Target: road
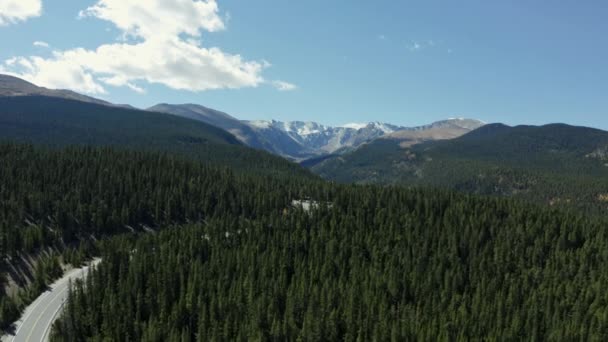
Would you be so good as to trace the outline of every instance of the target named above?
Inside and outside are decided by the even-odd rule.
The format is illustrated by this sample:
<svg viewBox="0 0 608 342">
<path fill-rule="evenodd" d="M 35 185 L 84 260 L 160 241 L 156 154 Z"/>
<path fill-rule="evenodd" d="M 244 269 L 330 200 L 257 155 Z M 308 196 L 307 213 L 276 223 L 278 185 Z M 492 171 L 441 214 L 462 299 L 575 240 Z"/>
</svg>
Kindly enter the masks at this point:
<svg viewBox="0 0 608 342">
<path fill-rule="evenodd" d="M 59 315 L 60 311 L 63 307 L 65 300 L 67 299 L 69 280 L 83 279 L 89 271 L 90 265 L 82 268 L 72 270 L 68 272 L 60 279 L 50 286 L 50 289 L 43 293 L 32 303 L 27 307 L 23 314 L 21 319 L 15 323 L 15 335 L 4 335 L 1 339 L 2 342 L 37 342 L 48 341 L 48 336 L 50 332 L 52 324 Z M 100 262 L 100 259 L 96 259 L 90 264 L 94 265 Z"/>
</svg>

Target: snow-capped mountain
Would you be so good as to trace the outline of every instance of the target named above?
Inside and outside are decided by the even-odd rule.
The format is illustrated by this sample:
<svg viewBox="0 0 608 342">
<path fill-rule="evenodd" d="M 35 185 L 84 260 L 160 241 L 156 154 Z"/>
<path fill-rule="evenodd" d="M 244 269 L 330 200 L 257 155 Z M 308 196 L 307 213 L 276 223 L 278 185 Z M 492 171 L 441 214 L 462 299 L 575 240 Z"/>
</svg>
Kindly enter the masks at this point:
<svg viewBox="0 0 608 342">
<path fill-rule="evenodd" d="M 298 121 L 286 122 L 271 120 L 261 120 L 247 121 L 239 120 L 225 113 L 201 106 L 189 104 L 185 105 L 174 105 L 162 104 L 151 108 L 149 110 L 167 113 L 205 122 L 214 125 L 230 132 L 246 145 L 280 155 L 284 157 L 298 161 L 330 154 L 344 153 L 353 150 L 366 143 L 381 137 L 391 137 L 398 138 L 400 132 L 420 132 L 433 131 L 426 140 L 432 139 L 437 135 L 437 131 L 441 128 L 442 136 L 446 137 L 459 136 L 484 124 L 480 121 L 464 119 L 449 119 L 424 126 L 409 128 L 380 122 L 360 123 L 351 123 L 336 127 L 323 125 L 318 123 Z M 425 134 L 416 133 L 415 137 L 426 136 Z"/>
<path fill-rule="evenodd" d="M 246 123 L 261 135 L 283 155 L 296 159 L 304 159 L 325 154 L 335 153 L 340 150 L 356 148 L 362 144 L 393 132 L 407 128 L 388 124 L 376 122 L 364 124 L 349 124 L 339 127 L 327 126 L 313 122 L 304 122 L 300 121 L 284 122 L 271 120 L 273 121 L 246 121 Z"/>
<path fill-rule="evenodd" d="M 407 129 L 406 127 L 397 126 L 385 123 L 377 122 L 373 122 L 369 123 L 349 123 L 339 127 L 355 129 L 356 130 L 367 128 L 370 126 L 387 134 L 400 130 Z"/>
</svg>

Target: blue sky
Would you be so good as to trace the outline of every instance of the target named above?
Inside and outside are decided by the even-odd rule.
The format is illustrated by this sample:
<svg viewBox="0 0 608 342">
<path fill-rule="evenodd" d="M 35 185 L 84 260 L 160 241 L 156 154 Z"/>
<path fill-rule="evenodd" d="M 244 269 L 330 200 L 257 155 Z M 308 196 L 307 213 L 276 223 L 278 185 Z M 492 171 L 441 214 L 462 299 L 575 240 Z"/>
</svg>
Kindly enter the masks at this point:
<svg viewBox="0 0 608 342">
<path fill-rule="evenodd" d="M 536 124 L 562 122 L 608 129 L 608 2 L 596 0 L 581 1 L 393 1 L 313 0 L 305 1 L 261 0 L 255 1 L 219 0 L 210 7 L 200 8 L 200 17 L 188 16 L 181 27 L 168 14 L 179 16 L 192 0 L 175 0 L 176 6 L 168 12 L 159 4 L 157 14 L 168 18 L 160 24 L 132 18 L 121 12 L 163 1 L 159 0 L 123 0 L 127 5 L 114 6 L 120 0 L 60 1 L 42 0 L 42 11 L 29 17 L 9 17 L 0 10 L 5 19 L 0 29 L 0 69 L 26 77 L 43 85 L 68 87 L 116 102 L 145 107 L 160 103 L 197 103 L 224 111 L 242 119 L 308 120 L 334 125 L 350 122 L 380 121 L 403 125 L 416 125 L 450 117 L 471 117 L 486 121 L 513 124 Z M 181 51 L 189 51 L 189 65 L 155 66 Z M 186 32 L 188 20 L 200 25 L 198 35 Z M 149 58 L 162 49 L 166 56 Z M 32 45 L 35 41 L 48 43 L 49 47 Z M 160 48 L 165 41 L 172 42 L 171 48 Z M 21 61 L 36 65 L 25 70 Z M 109 46 L 104 53 L 95 52 L 101 46 Z M 107 61 L 108 56 L 127 61 Z M 171 73 L 176 70 L 181 76 L 173 77 Z"/>
</svg>

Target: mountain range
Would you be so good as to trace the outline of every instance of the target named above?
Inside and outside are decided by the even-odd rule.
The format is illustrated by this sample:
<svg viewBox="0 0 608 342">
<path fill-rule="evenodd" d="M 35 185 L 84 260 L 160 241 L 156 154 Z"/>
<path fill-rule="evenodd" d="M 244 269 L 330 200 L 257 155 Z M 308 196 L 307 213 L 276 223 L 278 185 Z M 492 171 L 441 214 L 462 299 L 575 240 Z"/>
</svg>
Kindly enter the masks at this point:
<svg viewBox="0 0 608 342">
<path fill-rule="evenodd" d="M 71 92 L 46 90 L 9 76 L 0 76 L 0 141 L 6 141 L 56 147 L 79 145 L 161 151 L 203 161 L 209 164 L 227 166 L 252 172 L 277 175 L 292 174 L 312 175 L 307 171 L 295 164 L 265 151 L 249 148 L 230 133 L 216 126 L 202 122 L 163 113 L 135 109 L 131 107 L 118 106 Z"/>
<path fill-rule="evenodd" d="M 313 173 L 330 180 L 348 183 L 373 183 L 446 188 L 479 194 L 519 197 L 553 205 L 567 204 L 600 210 L 608 209 L 608 132 L 597 129 L 559 124 L 540 126 L 509 126 L 501 124 L 487 124 L 473 119 L 453 118 L 418 127 L 406 127 L 377 122 L 332 127 L 313 122 L 297 121 L 292 122 L 239 120 L 228 114 L 196 104 L 176 105 L 162 104 L 143 110 L 113 104 L 68 91 L 41 88 L 13 77 L 0 75 L 0 140 L 40 144 L 48 146 L 95 145 L 159 150 L 196 158 L 211 164 L 232 166 L 236 169 L 276 175 L 299 174 L 314 178 Z"/>
<path fill-rule="evenodd" d="M 162 112 L 200 121 L 219 127 L 231 133 L 248 146 L 265 150 L 292 160 L 299 161 L 331 154 L 342 154 L 356 149 L 362 145 L 381 137 L 391 136 L 396 139 L 415 141 L 419 142 L 423 141 L 454 138 L 482 126 L 483 122 L 470 119 L 450 119 L 419 127 L 405 127 L 379 122 L 373 122 L 361 124 L 349 124 L 339 127 L 326 126 L 315 122 L 294 121 L 286 122 L 271 120 L 257 120 L 251 121 L 239 120 L 227 114 L 203 106 L 192 104 L 178 105 L 160 104 L 147 109 L 151 111 Z"/>
<path fill-rule="evenodd" d="M 270 120 L 240 120 L 226 113 L 200 105 L 194 104 L 173 105 L 169 104 L 159 104 L 147 109 L 146 112 L 161 113 L 196 121 L 219 128 L 233 135 L 243 144 L 255 149 L 267 151 L 293 161 L 300 162 L 309 159 L 350 152 L 378 138 L 387 137 L 407 141 L 411 144 L 432 140 L 449 139 L 460 136 L 483 125 L 482 121 L 465 119 L 450 119 L 418 127 L 405 127 L 381 122 L 353 123 L 338 127 L 327 126 L 314 122 L 295 121 L 285 122 Z M 0 98 L 6 101 L 21 101 L 16 99 L 38 97 L 57 103 L 54 99 L 59 99 L 103 106 L 127 109 L 141 114 L 145 112 L 127 105 L 116 105 L 106 101 L 87 96 L 68 90 L 56 90 L 40 87 L 21 79 L 7 75 L 0 75 Z"/>
</svg>

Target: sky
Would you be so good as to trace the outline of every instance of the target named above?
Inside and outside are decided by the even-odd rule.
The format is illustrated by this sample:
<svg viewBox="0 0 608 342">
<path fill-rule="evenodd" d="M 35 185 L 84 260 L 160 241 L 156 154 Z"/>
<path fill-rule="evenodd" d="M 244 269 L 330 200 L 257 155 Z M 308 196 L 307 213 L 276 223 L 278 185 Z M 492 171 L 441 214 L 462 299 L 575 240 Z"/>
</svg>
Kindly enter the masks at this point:
<svg viewBox="0 0 608 342">
<path fill-rule="evenodd" d="M 465 117 L 513 125 L 561 122 L 608 129 L 608 2 L 604 0 L 573 1 L 523 0 L 501 1 L 473 0 L 445 1 L 426 0 L 414 1 L 312 0 L 302 1 L 268 0 L 247 1 L 237 0 L 82 0 L 62 1 L 40 0 L 0 0 L 0 73 L 8 73 L 49 88 L 66 88 L 117 103 L 127 103 L 144 109 L 158 103 L 196 103 L 226 112 L 240 119 L 264 119 L 314 121 L 330 125 L 376 121 L 412 126 L 452 117 Z"/>
</svg>

